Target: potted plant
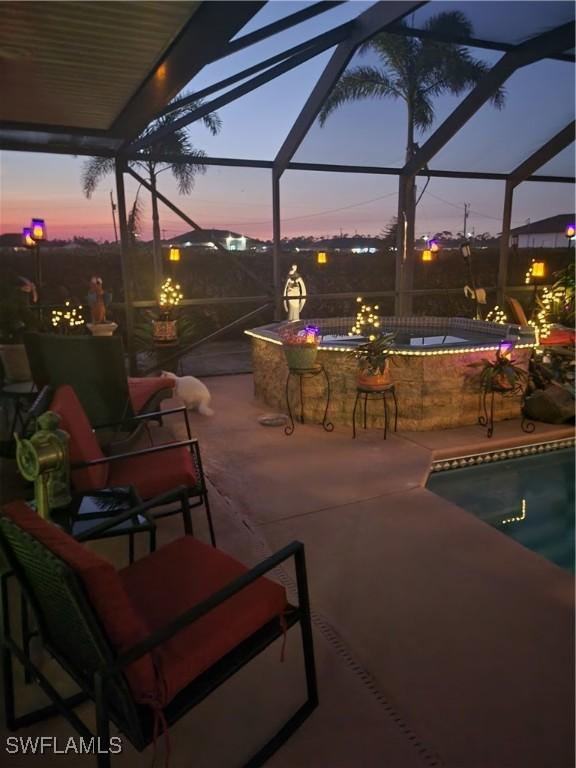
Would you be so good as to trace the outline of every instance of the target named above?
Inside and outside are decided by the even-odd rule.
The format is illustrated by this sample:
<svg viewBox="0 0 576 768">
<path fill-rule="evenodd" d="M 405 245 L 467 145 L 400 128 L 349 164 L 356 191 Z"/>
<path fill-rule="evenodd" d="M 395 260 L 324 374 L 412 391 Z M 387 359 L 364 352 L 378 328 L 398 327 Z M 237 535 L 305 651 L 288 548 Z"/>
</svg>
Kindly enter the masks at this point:
<svg viewBox="0 0 576 768">
<path fill-rule="evenodd" d="M 319 338 L 319 329 L 315 326 L 308 325 L 303 327 L 290 324 L 280 332 L 284 352 L 289 369 L 294 370 L 309 370 L 313 368 L 315 364 L 317 355 Z"/>
<path fill-rule="evenodd" d="M 521 392 L 528 383 L 528 372 L 515 364 L 515 360 L 511 358 L 512 345 L 502 345 L 496 352 L 495 360 L 484 359 L 478 362 L 469 364 L 473 367 L 481 368 L 479 378 L 481 386 L 487 392 L 493 391 L 507 393 Z"/>
<path fill-rule="evenodd" d="M 39 323 L 39 317 L 30 305 L 37 302 L 37 294 L 35 285 L 24 277 L 18 277 L 19 284 L 15 285 L 3 284 L 0 294 L 0 356 L 4 370 L 5 378 L 8 383 L 26 381 L 31 381 L 31 373 L 23 341 L 24 332 L 37 330 Z"/>
<path fill-rule="evenodd" d="M 363 297 L 358 297 L 356 301 L 361 305 L 357 313 L 355 321 L 348 335 L 365 337 L 365 341 L 357 346 L 349 355 L 357 361 L 359 370 L 357 386 L 367 389 L 377 389 L 388 386 L 390 382 L 390 376 L 388 358 L 394 347 L 395 334 L 391 332 L 384 333 L 381 329 L 378 304 L 373 306 L 363 304 Z"/>
<path fill-rule="evenodd" d="M 378 333 L 369 335 L 367 342 L 361 344 L 349 354 L 357 360 L 359 370 L 357 386 L 367 389 L 378 389 L 390 385 L 389 357 L 394 347 L 395 333 Z"/>
<path fill-rule="evenodd" d="M 157 318 L 152 321 L 153 331 L 153 339 L 154 343 L 160 346 L 174 346 L 178 344 L 178 335 L 177 320 L 174 316 L 175 309 L 182 303 L 183 295 L 179 284 L 173 282 L 172 278 L 168 277 L 163 283 L 160 289 L 159 300 L 159 314 Z"/>
</svg>

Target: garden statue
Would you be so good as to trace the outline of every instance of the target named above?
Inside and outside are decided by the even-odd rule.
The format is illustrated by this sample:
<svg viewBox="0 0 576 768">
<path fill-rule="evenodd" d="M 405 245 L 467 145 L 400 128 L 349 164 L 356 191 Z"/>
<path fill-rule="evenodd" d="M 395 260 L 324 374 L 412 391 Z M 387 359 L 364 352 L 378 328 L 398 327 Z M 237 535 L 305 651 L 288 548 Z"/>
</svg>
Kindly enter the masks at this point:
<svg viewBox="0 0 576 768">
<path fill-rule="evenodd" d="M 288 313 L 288 321 L 296 321 L 300 319 L 300 314 L 306 302 L 306 289 L 304 281 L 297 271 L 297 265 L 293 264 L 290 269 L 285 285 L 283 294 L 284 298 L 284 308 Z"/>
<path fill-rule="evenodd" d="M 97 276 L 92 276 L 90 283 L 90 290 L 88 294 L 88 302 L 90 307 L 92 323 L 106 323 L 106 305 L 110 303 L 111 297 L 111 293 L 104 293 L 103 288 L 103 282 L 101 277 Z"/>
<path fill-rule="evenodd" d="M 112 293 L 103 291 L 103 282 L 101 277 L 97 276 L 92 276 L 90 283 L 90 289 L 87 298 L 90 309 L 92 322 L 86 325 L 93 335 L 111 335 L 117 327 L 116 323 L 111 322 L 106 320 L 106 307 L 111 303 L 112 297 Z"/>
</svg>

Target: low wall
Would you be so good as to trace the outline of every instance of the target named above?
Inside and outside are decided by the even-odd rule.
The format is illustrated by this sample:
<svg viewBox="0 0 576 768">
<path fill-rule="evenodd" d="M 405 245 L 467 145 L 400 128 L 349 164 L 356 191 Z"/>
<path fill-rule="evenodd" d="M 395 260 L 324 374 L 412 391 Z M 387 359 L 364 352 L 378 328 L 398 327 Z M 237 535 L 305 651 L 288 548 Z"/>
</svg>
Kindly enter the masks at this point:
<svg viewBox="0 0 576 768">
<path fill-rule="evenodd" d="M 448 428 L 477 424 L 480 406 L 479 370 L 469 367 L 470 363 L 477 362 L 485 358 L 491 359 L 496 355 L 492 349 L 478 352 L 424 355 L 391 355 L 390 360 L 391 378 L 396 387 L 398 403 L 398 430 L 417 431 Z M 255 397 L 276 411 L 286 412 L 286 399 L 285 394 L 288 371 L 281 344 L 252 337 L 252 349 Z M 335 425 L 351 427 L 356 390 L 357 364 L 346 352 L 319 350 L 318 361 L 324 365 L 330 381 L 331 397 L 328 417 Z M 306 422 L 321 424 L 325 405 L 325 377 L 318 376 L 304 380 L 304 418 Z M 520 417 L 520 397 L 505 397 L 495 394 L 494 422 Z M 383 428 L 382 403 L 374 402 L 368 404 L 368 426 Z M 290 383 L 291 406 L 295 417 L 299 412 L 298 376 L 292 376 Z M 527 368 L 531 349 L 514 350 L 514 358 L 523 368 Z"/>
</svg>

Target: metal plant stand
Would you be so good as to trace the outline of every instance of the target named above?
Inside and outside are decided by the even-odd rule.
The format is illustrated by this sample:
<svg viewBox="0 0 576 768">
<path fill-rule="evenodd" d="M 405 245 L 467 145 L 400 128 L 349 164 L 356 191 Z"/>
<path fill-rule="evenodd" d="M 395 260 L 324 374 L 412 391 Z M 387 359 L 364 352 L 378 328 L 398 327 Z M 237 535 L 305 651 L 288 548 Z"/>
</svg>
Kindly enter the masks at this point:
<svg viewBox="0 0 576 768">
<path fill-rule="evenodd" d="M 359 402 L 363 397 L 364 401 L 363 428 L 367 429 L 367 402 L 369 399 L 374 400 L 382 400 L 384 413 L 384 424 L 383 439 L 387 439 L 388 415 L 387 397 L 391 394 L 394 405 L 394 432 L 398 431 L 397 430 L 398 406 L 394 383 L 378 389 L 372 389 L 360 386 L 357 386 L 355 403 L 354 405 L 352 422 L 353 432 L 353 439 L 356 439 L 356 413 Z"/>
<path fill-rule="evenodd" d="M 327 420 L 327 416 L 330 402 L 330 382 L 327 372 L 322 364 L 316 364 L 313 368 L 307 369 L 294 369 L 290 368 L 287 376 L 285 390 L 287 409 L 290 422 L 284 429 L 285 434 L 289 436 L 294 432 L 295 425 L 290 402 L 290 392 L 289 387 L 292 376 L 297 376 L 299 380 L 300 410 L 300 422 L 304 424 L 304 390 L 303 381 L 307 378 L 313 378 L 321 374 L 323 375 L 326 383 L 326 404 L 323 416 L 322 425 L 325 431 L 330 432 L 334 430 L 334 425 Z"/>
<path fill-rule="evenodd" d="M 521 408 L 522 417 L 521 422 L 521 430 L 526 433 L 531 433 L 535 431 L 535 424 L 525 418 L 523 409 L 525 398 L 525 392 L 523 386 L 516 386 L 511 389 L 505 389 L 498 387 L 483 387 L 481 393 L 481 414 L 478 418 L 479 425 L 487 428 L 487 437 L 491 439 L 494 429 L 494 399 L 496 393 L 501 394 L 503 398 L 522 395 Z"/>
</svg>

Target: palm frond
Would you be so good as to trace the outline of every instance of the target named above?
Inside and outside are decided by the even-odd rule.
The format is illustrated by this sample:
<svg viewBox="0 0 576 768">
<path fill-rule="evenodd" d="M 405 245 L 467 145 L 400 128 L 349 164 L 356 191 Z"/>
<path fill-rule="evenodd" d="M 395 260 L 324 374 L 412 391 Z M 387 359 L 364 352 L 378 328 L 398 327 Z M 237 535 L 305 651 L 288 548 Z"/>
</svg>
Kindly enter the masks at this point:
<svg viewBox="0 0 576 768">
<path fill-rule="evenodd" d="M 392 80 L 387 76 L 386 72 L 376 67 L 366 66 L 358 66 L 348 72 L 341 78 L 324 104 L 319 115 L 320 124 L 324 125 L 328 116 L 344 103 L 369 98 L 389 96 L 396 98 L 402 95 Z"/>
<path fill-rule="evenodd" d="M 83 192 L 89 200 L 101 179 L 105 176 L 114 171 L 115 166 L 115 162 L 113 158 L 92 157 L 84 162 L 81 174 L 81 181 Z"/>
<path fill-rule="evenodd" d="M 130 239 L 133 244 L 136 242 L 137 236 L 141 232 L 144 205 L 139 197 L 141 187 L 139 187 L 137 192 L 127 220 L 127 225 Z"/>
</svg>

